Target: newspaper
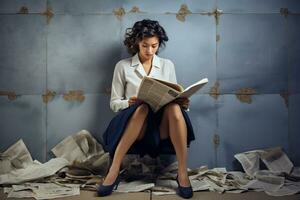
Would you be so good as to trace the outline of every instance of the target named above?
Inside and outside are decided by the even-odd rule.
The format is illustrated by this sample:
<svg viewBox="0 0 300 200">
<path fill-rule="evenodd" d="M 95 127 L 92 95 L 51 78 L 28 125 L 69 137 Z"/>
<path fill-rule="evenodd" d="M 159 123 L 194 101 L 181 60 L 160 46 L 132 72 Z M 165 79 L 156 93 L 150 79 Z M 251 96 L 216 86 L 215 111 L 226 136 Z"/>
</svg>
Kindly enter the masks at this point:
<svg viewBox="0 0 300 200">
<path fill-rule="evenodd" d="M 296 194 L 300 192 L 300 187 L 299 185 L 295 185 L 291 184 L 292 185 L 286 185 L 282 187 L 277 190 L 273 191 L 266 191 L 265 190 L 266 194 L 273 196 L 283 196 L 292 195 Z"/>
<path fill-rule="evenodd" d="M 246 189 L 251 189 L 258 192 L 261 191 L 276 191 L 282 187 L 282 185 L 279 185 L 266 182 L 260 181 L 256 179 L 250 181 L 248 181 L 250 182 L 243 187 Z"/>
<path fill-rule="evenodd" d="M 267 149 L 259 154 L 262 160 L 269 170 L 273 172 L 284 172 L 288 174 L 290 173 L 293 167 L 293 164 L 288 157 L 282 150 L 280 147 L 276 147 L 276 148 Z"/>
<path fill-rule="evenodd" d="M 166 195 L 172 195 L 176 194 L 176 190 L 170 188 L 162 187 L 158 187 L 156 186 L 151 189 L 152 190 L 152 194 L 159 196 Z"/>
<path fill-rule="evenodd" d="M 44 164 L 37 161 L 33 161 L 31 156 L 28 150 L 23 141 L 24 140 L 20 140 L 8 148 L 5 152 L 1 154 L 1 158 L 0 167 L 1 171 L 0 176 L 0 184 L 15 184 L 42 178 L 50 176 L 54 174 L 59 170 L 70 163 L 66 160 L 61 158 L 59 159 L 53 159 Z M 1 161 L 6 160 L 3 162 Z"/>
<path fill-rule="evenodd" d="M 231 171 L 227 173 L 229 174 L 228 175 L 227 178 L 233 180 L 239 185 L 245 185 L 251 180 L 249 176 L 246 174 L 242 172 L 238 171 Z"/>
<path fill-rule="evenodd" d="M 198 91 L 200 89 L 207 83 L 209 79 L 205 78 L 195 83 L 188 87 L 184 90 L 183 87 L 178 84 L 173 83 L 145 76 L 142 80 L 138 91 L 137 98 L 149 104 L 153 111 L 156 112 L 163 106 L 177 98 L 188 98 Z"/>
<path fill-rule="evenodd" d="M 272 171 L 266 170 L 260 170 L 255 173 L 255 177 L 257 180 L 273 184 L 282 186 L 284 184 L 285 178 L 281 176 L 280 175 L 280 174 L 273 173 Z"/>
<path fill-rule="evenodd" d="M 237 154 L 234 156 L 241 164 L 243 168 L 247 174 L 253 177 L 254 174 L 258 171 L 260 166 L 259 165 L 260 159 L 261 159 L 269 170 L 273 172 L 283 172 L 289 174 L 293 168 L 293 164 L 292 163 L 285 153 L 284 153 L 280 147 L 275 147 L 277 148 L 273 148 L 264 150 L 255 150 Z"/>
<path fill-rule="evenodd" d="M 256 191 L 267 191 L 271 192 L 272 191 L 276 191 L 280 189 L 284 184 L 285 178 L 283 177 L 278 176 L 272 172 L 267 170 L 260 170 L 255 173 L 255 177 L 256 179 L 250 181 L 245 185 L 242 187 L 248 189 L 252 189 Z"/>
<path fill-rule="evenodd" d="M 118 187 L 116 191 L 119 192 L 126 192 L 124 193 L 133 192 L 139 192 L 150 189 L 153 187 L 154 187 L 154 183 L 149 183 L 142 181 L 133 181 L 128 183 L 126 182 L 121 182 Z"/>
<path fill-rule="evenodd" d="M 66 137 L 65 139 L 58 144 L 51 150 L 56 157 L 64 158 L 71 163 L 72 167 L 76 167 L 81 169 L 85 169 L 95 174 L 105 175 L 108 169 L 110 164 L 110 160 L 109 153 L 104 152 L 103 148 L 89 132 L 85 130 L 82 130 L 77 133 L 71 136 Z"/>
<path fill-rule="evenodd" d="M 15 184 L 33 180 L 44 178 L 53 175 L 58 171 L 69 164 L 70 163 L 66 160 L 62 158 L 55 158 L 43 164 L 38 164 L 34 163 L 31 165 L 29 165 L 25 168 L 14 170 L 8 173 L 0 175 L 0 184 Z"/>
<path fill-rule="evenodd" d="M 42 182 L 44 183 L 25 183 L 21 185 L 13 185 L 13 187 L 4 189 L 9 197 L 17 198 L 32 197 L 36 199 L 49 199 L 59 197 L 70 196 L 79 194 L 79 187 L 95 191 L 97 186 L 103 181 L 103 176 L 98 176 L 93 174 L 97 167 L 106 167 L 107 159 L 100 144 L 86 131 L 80 131 L 80 132 L 63 140 L 58 146 L 53 148 L 56 155 L 61 157 L 50 160 L 46 163 L 42 164 L 37 161 L 32 161 L 31 157 L 23 141 L 19 141 L 8 149 L 6 153 L 5 160 L 10 162 L 1 162 L 3 169 L 10 170 L 8 173 L 0 174 L 0 184 L 19 184 L 24 182 L 33 180 Z M 292 195 L 300 192 L 300 182 L 290 181 L 300 179 L 300 168 L 293 166 L 288 158 L 280 148 L 273 148 L 264 150 L 257 150 L 241 153 L 234 156 L 241 162 L 246 173 L 234 171 L 227 171 L 226 168 L 214 168 L 209 170 L 207 166 L 203 166 L 192 169 L 187 169 L 193 191 L 200 191 L 207 190 L 222 193 L 226 192 L 233 193 L 241 193 L 249 190 L 262 191 L 271 196 L 279 196 Z M 165 166 L 158 160 L 145 156 L 141 158 L 133 157 L 130 159 L 124 159 L 126 174 L 141 179 L 129 182 L 122 181 L 119 186 L 117 192 L 138 192 L 148 190 L 152 190 L 153 195 L 162 195 L 175 194 L 178 186 L 175 179 L 176 179 L 178 168 L 177 161 Z M 269 170 L 260 170 L 259 165 L 260 159 L 264 162 Z M 18 160 L 22 162 L 12 165 L 10 160 Z M 76 181 L 77 185 L 67 185 Z M 153 180 L 154 183 L 142 180 Z M 15 155 L 7 152 L 16 152 Z M 72 150 L 73 148 L 75 152 L 68 152 Z"/>
<path fill-rule="evenodd" d="M 29 152 L 22 139 L 21 139 L 11 146 L 4 152 L 0 154 L 0 175 L 3 174 L 7 173 L 13 170 L 24 168 L 29 165 L 31 165 L 33 161 L 31 156 Z"/>
<path fill-rule="evenodd" d="M 255 150 L 254 151 L 250 151 L 242 153 L 240 153 L 233 156 L 241 163 L 241 164 L 244 170 L 249 176 L 253 177 L 255 172 L 257 172 L 258 171 L 260 166 L 259 165 L 259 153 L 263 151 Z"/>
<path fill-rule="evenodd" d="M 19 185 L 14 185 L 13 184 L 12 189 L 8 194 L 7 198 L 22 198 L 26 197 L 31 198 L 29 197 L 34 198 L 38 200 L 47 199 L 51 199 L 63 197 L 79 195 L 80 193 L 80 189 L 78 185 L 71 184 L 67 184 L 63 186 L 52 183 L 25 183 L 27 184 Z"/>
<path fill-rule="evenodd" d="M 286 176 L 287 179 L 293 181 L 300 181 L 300 167 L 293 167 L 293 169 L 291 173 L 287 175 Z"/>
<path fill-rule="evenodd" d="M 265 191 L 266 194 L 273 196 L 282 196 L 295 194 L 300 192 L 300 186 L 299 182 L 295 182 L 287 180 L 286 179 L 296 180 L 300 177 L 299 168 L 294 166 L 287 156 L 280 147 L 275 147 L 277 148 L 273 148 L 262 150 L 257 150 L 236 154 L 235 156 L 239 161 L 245 171 L 253 180 L 251 180 L 247 183 L 241 186 L 245 189 L 251 189 L 257 191 Z M 269 170 L 260 170 L 259 165 L 259 160 L 261 159 Z"/>
<path fill-rule="evenodd" d="M 86 159 L 98 154 L 103 154 L 104 152 L 103 148 L 87 130 L 82 130 L 77 133 L 71 136 L 66 137 L 65 139 L 58 144 L 51 150 L 57 157 L 61 157 L 66 159 L 70 162 L 78 161 L 82 161 L 86 160 Z"/>
</svg>

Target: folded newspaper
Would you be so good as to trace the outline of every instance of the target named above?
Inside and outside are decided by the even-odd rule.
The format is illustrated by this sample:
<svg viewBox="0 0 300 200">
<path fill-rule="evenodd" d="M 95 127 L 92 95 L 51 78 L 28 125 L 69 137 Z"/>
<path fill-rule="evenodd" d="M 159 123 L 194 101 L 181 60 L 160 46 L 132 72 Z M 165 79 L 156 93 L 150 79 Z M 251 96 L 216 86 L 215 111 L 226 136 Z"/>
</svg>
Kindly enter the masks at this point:
<svg viewBox="0 0 300 200">
<path fill-rule="evenodd" d="M 145 76 L 142 80 L 138 91 L 137 98 L 149 104 L 153 111 L 156 112 L 162 107 L 177 98 L 188 98 L 198 91 L 200 89 L 207 83 L 208 83 L 208 79 L 204 78 L 197 82 L 184 89 L 181 85 L 161 80 Z"/>
</svg>

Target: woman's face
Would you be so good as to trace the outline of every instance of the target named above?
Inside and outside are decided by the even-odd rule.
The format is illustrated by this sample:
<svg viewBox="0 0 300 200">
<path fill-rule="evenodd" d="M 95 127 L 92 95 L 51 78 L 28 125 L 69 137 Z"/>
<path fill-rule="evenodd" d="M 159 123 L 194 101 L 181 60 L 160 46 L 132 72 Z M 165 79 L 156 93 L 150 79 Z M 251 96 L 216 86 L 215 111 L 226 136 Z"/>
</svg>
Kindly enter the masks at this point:
<svg viewBox="0 0 300 200">
<path fill-rule="evenodd" d="M 144 60 L 148 60 L 153 58 L 154 55 L 157 51 L 159 47 L 159 41 L 158 37 L 154 36 L 152 37 L 147 37 L 143 38 L 143 40 L 138 43 L 139 49 L 139 53 L 140 59 Z"/>
</svg>

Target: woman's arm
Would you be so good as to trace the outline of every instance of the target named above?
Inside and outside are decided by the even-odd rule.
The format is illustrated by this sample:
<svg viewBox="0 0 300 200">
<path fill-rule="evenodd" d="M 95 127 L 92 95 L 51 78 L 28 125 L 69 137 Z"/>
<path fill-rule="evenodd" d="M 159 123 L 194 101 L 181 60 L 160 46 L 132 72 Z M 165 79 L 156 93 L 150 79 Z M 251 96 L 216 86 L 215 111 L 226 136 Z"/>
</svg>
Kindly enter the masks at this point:
<svg viewBox="0 0 300 200">
<path fill-rule="evenodd" d="M 121 63 L 119 62 L 118 61 L 114 70 L 113 78 L 112 82 L 111 93 L 110 108 L 115 112 L 117 112 L 128 107 L 129 105 L 128 101 L 129 100 L 125 99 L 125 90 L 126 82 L 124 69 Z"/>
<path fill-rule="evenodd" d="M 168 60 L 169 63 L 167 64 L 170 66 L 170 70 L 169 81 L 173 83 L 177 83 L 176 72 L 175 71 L 175 67 L 172 61 Z"/>
</svg>

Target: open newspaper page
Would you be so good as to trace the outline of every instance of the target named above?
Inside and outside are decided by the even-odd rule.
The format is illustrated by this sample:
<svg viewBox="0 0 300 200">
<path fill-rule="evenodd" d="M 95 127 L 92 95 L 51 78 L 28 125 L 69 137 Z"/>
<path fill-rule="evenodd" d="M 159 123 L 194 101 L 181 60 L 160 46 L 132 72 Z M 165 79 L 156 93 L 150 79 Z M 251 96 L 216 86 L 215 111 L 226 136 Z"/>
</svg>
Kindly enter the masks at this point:
<svg viewBox="0 0 300 200">
<path fill-rule="evenodd" d="M 284 172 L 288 174 L 292 171 L 293 167 L 294 167 L 293 164 L 285 153 L 283 152 L 281 147 L 277 147 L 275 148 L 267 149 L 263 152 L 260 154 L 262 160 L 269 170 L 273 172 Z"/>
<path fill-rule="evenodd" d="M 149 104 L 153 111 L 156 112 L 163 106 L 177 98 L 188 98 L 198 91 L 200 89 L 207 83 L 209 79 L 205 78 L 195 83 L 188 87 L 184 90 L 180 85 L 165 81 L 148 77 L 144 77 L 141 83 L 138 93 L 137 98 Z"/>
<path fill-rule="evenodd" d="M 181 93 L 179 97 L 182 98 L 188 98 L 198 91 L 200 89 L 207 83 L 208 83 L 208 79 L 207 78 L 203 78 L 203 79 L 193 84 L 188 87 Z"/>
<path fill-rule="evenodd" d="M 149 104 L 153 111 L 156 112 L 163 106 L 168 103 L 174 100 L 180 93 L 180 92 L 161 81 L 147 77 L 144 77 L 141 83 L 137 97 L 139 99 Z"/>
</svg>

